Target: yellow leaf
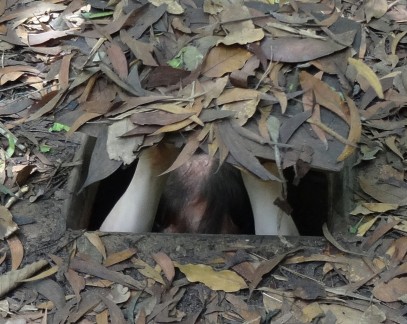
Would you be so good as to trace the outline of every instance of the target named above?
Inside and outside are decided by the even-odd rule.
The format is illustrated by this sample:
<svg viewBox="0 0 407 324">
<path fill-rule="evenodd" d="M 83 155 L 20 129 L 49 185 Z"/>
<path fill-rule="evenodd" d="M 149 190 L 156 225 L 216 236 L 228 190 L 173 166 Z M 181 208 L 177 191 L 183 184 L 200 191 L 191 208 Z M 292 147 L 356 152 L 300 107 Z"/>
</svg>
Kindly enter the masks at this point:
<svg viewBox="0 0 407 324">
<path fill-rule="evenodd" d="M 354 59 L 352 58 L 348 58 L 348 63 L 352 65 L 356 68 L 357 72 L 366 79 L 374 90 L 379 98 L 383 100 L 384 96 L 382 86 L 379 80 L 379 79 L 373 70 L 361 60 Z"/>
<path fill-rule="evenodd" d="M 382 213 L 392 210 L 394 210 L 398 209 L 399 205 L 398 204 L 382 203 L 363 203 L 362 206 L 368 209 L 373 212 Z"/>
<path fill-rule="evenodd" d="M 345 147 L 337 159 L 337 161 L 343 161 L 353 153 L 356 149 L 356 145 L 359 141 L 362 133 L 362 128 L 358 109 L 355 104 L 351 99 L 347 97 L 347 101 L 350 112 L 350 128 L 348 136 L 348 141 L 354 145 L 346 145 Z"/>
<path fill-rule="evenodd" d="M 139 259 L 133 258 L 132 261 L 135 266 L 139 267 L 141 267 L 137 269 L 140 273 L 146 277 L 154 280 L 155 281 L 164 285 L 165 283 L 162 277 L 159 272 L 155 270 L 155 269 L 145 262 Z"/>
<path fill-rule="evenodd" d="M 107 267 L 121 262 L 128 259 L 134 255 L 137 251 L 135 248 L 130 248 L 116 253 L 114 253 L 108 256 L 104 262 L 103 265 Z"/>
<path fill-rule="evenodd" d="M 248 288 L 243 278 L 234 272 L 229 270 L 216 271 L 211 267 L 206 265 L 200 264 L 189 264 L 183 265 L 176 263 L 173 264 L 181 270 L 185 275 L 190 282 L 200 282 L 204 284 L 213 290 L 221 290 L 227 292 L 236 292 L 242 289 Z"/>
<path fill-rule="evenodd" d="M 368 230 L 372 227 L 378 218 L 378 216 L 370 218 L 368 221 L 367 221 L 358 227 L 357 236 L 364 236 Z"/>
<path fill-rule="evenodd" d="M 106 250 L 104 245 L 102 241 L 99 236 L 95 233 L 85 232 L 84 234 L 87 239 L 91 242 L 91 244 L 95 246 L 95 247 L 99 252 L 102 256 L 105 261 L 106 257 Z"/>
<path fill-rule="evenodd" d="M 54 266 L 49 269 L 44 271 L 37 275 L 27 279 L 23 280 L 20 281 L 23 282 L 28 282 L 35 281 L 41 279 L 43 279 L 52 275 L 58 272 L 59 268 L 58 266 Z"/>
</svg>

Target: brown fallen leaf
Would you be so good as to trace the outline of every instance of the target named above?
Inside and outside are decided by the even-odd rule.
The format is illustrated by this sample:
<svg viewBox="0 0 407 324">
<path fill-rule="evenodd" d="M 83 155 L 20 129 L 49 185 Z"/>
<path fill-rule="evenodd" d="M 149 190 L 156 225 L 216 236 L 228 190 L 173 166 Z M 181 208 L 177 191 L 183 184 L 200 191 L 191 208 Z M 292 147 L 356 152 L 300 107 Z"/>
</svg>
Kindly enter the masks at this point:
<svg viewBox="0 0 407 324">
<path fill-rule="evenodd" d="M 346 145 L 340 155 L 338 156 L 337 161 L 339 162 L 343 161 L 354 153 L 356 146 L 359 141 L 362 134 L 362 127 L 359 113 L 358 109 L 355 104 L 350 98 L 346 97 L 346 101 L 347 101 L 350 113 L 350 128 L 347 141 L 354 145 Z"/>
<path fill-rule="evenodd" d="M 167 279 L 170 283 L 172 282 L 175 276 L 175 270 L 174 265 L 172 261 L 169 257 L 168 255 L 163 252 L 158 252 L 152 255 L 152 256 L 155 261 L 161 268 L 165 275 Z"/>
<path fill-rule="evenodd" d="M 22 282 L 20 281 L 30 277 L 49 263 L 45 260 L 41 260 L 27 265 L 21 269 L 17 270 L 13 270 L 6 273 L 0 276 L 0 297 L 4 296 L 7 293 L 18 286 Z"/>
<path fill-rule="evenodd" d="M 102 256 L 104 261 L 106 258 L 106 249 L 100 237 L 97 233 L 93 232 L 85 232 L 84 235 L 90 242 L 99 252 Z"/>
<path fill-rule="evenodd" d="M 103 264 L 106 267 L 122 262 L 129 259 L 137 253 L 137 250 L 134 248 L 128 248 L 128 249 L 108 255 Z"/>
<path fill-rule="evenodd" d="M 7 239 L 7 242 L 9 246 L 11 255 L 12 265 L 12 270 L 16 270 L 20 266 L 24 256 L 24 248 L 21 242 L 15 234 Z"/>
<path fill-rule="evenodd" d="M 401 221 L 400 219 L 396 219 L 387 223 L 388 222 L 383 222 L 380 224 L 378 226 L 375 230 L 365 241 L 362 245 L 363 250 L 368 250 L 373 244 L 381 238 L 389 231 Z"/>
<path fill-rule="evenodd" d="M 157 282 L 163 284 L 161 285 L 165 285 L 165 283 L 160 273 L 155 269 L 140 259 L 132 258 L 132 263 L 136 266 L 138 271 L 144 276 L 147 278 L 152 279 Z"/>
<path fill-rule="evenodd" d="M 18 228 L 17 224 L 13 221 L 13 218 L 11 212 L 5 207 L 1 205 L 0 206 L 0 239 L 4 240 L 4 239 L 8 237 L 15 232 Z"/>
<path fill-rule="evenodd" d="M 235 47 L 217 46 L 210 50 L 206 58 L 202 67 L 202 74 L 208 77 L 221 77 L 227 73 L 242 68 L 246 62 L 252 55 L 250 52 L 240 47 Z"/>
<path fill-rule="evenodd" d="M 376 285 L 373 289 L 373 296 L 378 299 L 384 302 L 392 302 L 399 301 L 403 296 L 407 294 L 407 277 L 403 277 L 401 278 L 395 278 L 389 281 L 388 283 L 382 282 Z"/>
</svg>

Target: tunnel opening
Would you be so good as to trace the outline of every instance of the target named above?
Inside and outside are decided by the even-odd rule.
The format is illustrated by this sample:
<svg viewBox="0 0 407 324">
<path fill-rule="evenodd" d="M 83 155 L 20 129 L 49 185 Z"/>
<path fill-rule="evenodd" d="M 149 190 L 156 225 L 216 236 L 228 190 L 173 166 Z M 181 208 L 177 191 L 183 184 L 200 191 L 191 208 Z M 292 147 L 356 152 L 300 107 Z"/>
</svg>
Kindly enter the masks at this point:
<svg viewBox="0 0 407 324">
<path fill-rule="evenodd" d="M 293 182 L 295 175 L 293 169 L 288 169 L 284 172 L 287 182 L 287 201 L 291 209 L 291 214 L 299 230 L 301 235 L 312 236 L 322 236 L 322 225 L 330 216 L 332 208 L 330 200 L 331 184 L 331 180 L 330 173 L 321 171 L 310 170 L 301 180 L 296 186 Z M 114 173 L 100 182 L 98 185 L 88 223 L 88 230 L 97 230 L 114 205 L 124 192 L 131 180 L 136 166 L 136 163 L 129 166 L 124 166 L 120 168 Z M 251 212 L 250 202 L 248 200 L 239 203 L 238 209 L 247 208 L 248 203 Z M 160 228 L 155 224 L 154 230 L 159 232 Z M 248 231 L 246 231 L 240 234 L 255 234 Z M 245 191 L 244 185 L 243 190 Z"/>
</svg>

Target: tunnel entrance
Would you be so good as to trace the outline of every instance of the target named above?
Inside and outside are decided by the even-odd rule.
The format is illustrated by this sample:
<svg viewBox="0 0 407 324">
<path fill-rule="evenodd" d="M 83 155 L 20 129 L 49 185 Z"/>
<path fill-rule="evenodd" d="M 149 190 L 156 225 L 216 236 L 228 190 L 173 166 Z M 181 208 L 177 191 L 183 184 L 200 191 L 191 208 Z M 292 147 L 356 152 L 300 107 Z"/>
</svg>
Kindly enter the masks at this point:
<svg viewBox="0 0 407 324">
<path fill-rule="evenodd" d="M 297 186 L 293 184 L 294 172 L 288 169 L 285 174 L 287 180 L 288 202 L 292 210 L 292 215 L 299 230 L 301 235 L 312 236 L 318 236 L 322 235 L 322 224 L 327 221 L 330 209 L 329 200 L 330 184 L 330 173 L 310 170 L 302 179 Z M 88 228 L 90 230 L 97 230 L 111 209 L 124 192 L 129 184 L 135 169 L 135 165 L 122 167 L 110 176 L 100 182 L 98 188 L 92 210 Z"/>
<path fill-rule="evenodd" d="M 294 174 L 293 170 L 285 170 L 285 176 L 288 182 L 287 187 L 288 196 L 287 200 L 292 210 L 291 214 L 302 236 L 322 236 L 322 223 L 327 222 L 331 231 L 342 230 L 347 218 L 347 213 L 350 209 L 350 197 L 353 178 L 351 168 L 346 167 L 340 172 L 330 172 L 311 170 L 302 178 L 298 185 L 293 185 Z M 72 174 L 70 181 L 71 199 L 66 200 L 65 215 L 68 228 L 79 229 L 97 230 L 111 209 L 124 192 L 130 182 L 135 170 L 135 164 L 120 168 L 114 173 L 100 182 L 88 187 L 78 195 L 78 191 L 84 181 L 87 172 L 89 157 L 92 153 L 94 139 L 90 137 L 83 141 L 83 145 L 77 153 L 84 162 Z"/>
</svg>

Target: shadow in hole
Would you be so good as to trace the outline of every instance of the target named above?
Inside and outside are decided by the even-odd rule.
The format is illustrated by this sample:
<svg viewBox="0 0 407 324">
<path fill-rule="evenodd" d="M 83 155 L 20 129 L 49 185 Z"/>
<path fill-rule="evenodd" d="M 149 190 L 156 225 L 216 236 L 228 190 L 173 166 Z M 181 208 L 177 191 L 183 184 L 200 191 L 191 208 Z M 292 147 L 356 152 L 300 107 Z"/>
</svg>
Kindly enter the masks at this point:
<svg viewBox="0 0 407 324">
<path fill-rule="evenodd" d="M 329 211 L 329 186 L 327 173 L 310 170 L 297 187 L 291 183 L 295 173 L 291 170 L 285 170 L 285 176 L 288 181 L 288 202 L 292 208 L 292 215 L 301 235 L 312 236 L 322 236 L 322 225 L 327 219 Z M 117 201 L 125 191 L 134 173 L 135 165 L 125 167 L 121 168 L 100 183 L 93 208 L 92 216 L 90 220 L 89 230 L 95 230 L 99 228 L 104 219 Z M 231 210 L 245 210 L 243 214 L 247 215 L 247 208 L 251 208 L 248 204 L 247 192 L 246 197 L 238 203 L 238 207 Z M 223 203 L 231 203 L 231 200 L 217 199 Z M 223 189 L 216 188 L 215 197 Z M 167 198 L 173 199 L 177 194 L 173 192 L 173 197 L 167 195 Z M 243 232 L 251 233 L 250 229 Z M 180 195 L 186 194 L 181 190 Z M 238 182 L 243 186 L 241 179 Z M 234 172 L 228 175 L 233 176 Z M 215 183 L 210 185 L 216 185 L 216 180 Z M 251 209 L 249 212 L 251 217 Z"/>
</svg>

